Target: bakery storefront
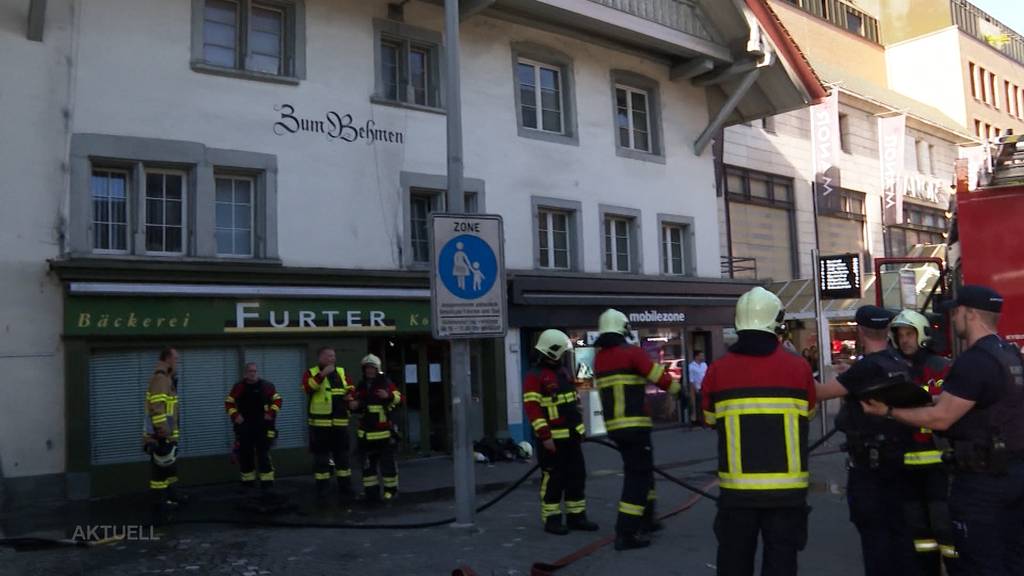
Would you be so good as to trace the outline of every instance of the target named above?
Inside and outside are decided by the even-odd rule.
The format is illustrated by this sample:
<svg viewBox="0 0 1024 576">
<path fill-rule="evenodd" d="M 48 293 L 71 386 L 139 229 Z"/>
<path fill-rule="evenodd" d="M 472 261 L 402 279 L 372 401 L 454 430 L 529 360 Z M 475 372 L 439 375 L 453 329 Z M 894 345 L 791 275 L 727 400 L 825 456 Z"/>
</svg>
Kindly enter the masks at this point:
<svg viewBox="0 0 1024 576">
<path fill-rule="evenodd" d="M 376 285 L 369 285 L 369 279 L 314 271 L 278 270 L 300 284 L 278 284 L 278 274 L 244 274 L 215 284 L 205 270 L 191 281 L 170 282 L 159 273 L 150 280 L 101 279 L 104 274 L 60 263 L 54 267 L 65 281 L 63 337 L 66 363 L 66 404 L 69 488 L 78 496 L 101 495 L 140 490 L 148 476 L 147 458 L 141 449 L 146 385 L 161 348 L 172 345 L 179 350 L 179 395 L 181 416 L 181 478 L 187 484 L 236 480 L 238 471 L 231 461 L 234 433 L 224 410 L 224 399 L 246 362 L 257 362 L 261 376 L 275 384 L 285 403 L 277 421 L 279 436 L 272 455 L 279 475 L 306 474 L 310 469 L 306 432 L 305 397 L 300 388 L 302 372 L 315 362 L 318 347 L 331 346 L 337 350 L 339 366 L 344 367 L 354 382 L 359 380 L 359 359 L 371 352 L 381 357 L 386 371 L 407 400 L 396 416 L 403 454 L 410 457 L 451 451 L 450 388 L 448 343 L 431 339 L 429 290 L 425 277 L 402 274 L 375 276 Z M 471 424 L 479 436 L 502 425 L 487 407 L 504 395 L 501 363 L 492 340 L 473 346 L 471 362 L 475 419 Z M 245 276 L 249 283 L 235 282 Z"/>
<path fill-rule="evenodd" d="M 704 351 L 710 362 L 725 353 L 724 334 L 734 325 L 735 303 L 739 296 L 752 287 L 753 283 L 715 279 L 680 279 L 616 278 L 588 275 L 560 276 L 521 274 L 510 274 L 509 325 L 518 336 L 519 366 L 522 374 L 529 370 L 534 358 L 532 350 L 540 333 L 549 328 L 556 328 L 568 333 L 576 348 L 577 378 L 585 387 L 587 367 L 581 368 L 592 361 L 593 350 L 591 346 L 598 335 L 598 317 L 606 308 L 615 308 L 628 315 L 633 331 L 633 340 L 647 352 L 654 361 L 669 365 L 680 360 L 683 368 L 696 351 Z M 659 424 L 679 423 L 681 414 L 677 404 L 654 386 L 648 386 L 648 400 L 652 415 Z M 528 433 L 525 428 L 513 426 L 517 414 L 509 413 L 510 429 L 514 436 Z M 521 385 L 510 380 L 506 386 L 510 392 Z M 686 377 L 685 368 L 675 375 Z M 514 405 L 511 393 L 510 406 Z"/>
</svg>

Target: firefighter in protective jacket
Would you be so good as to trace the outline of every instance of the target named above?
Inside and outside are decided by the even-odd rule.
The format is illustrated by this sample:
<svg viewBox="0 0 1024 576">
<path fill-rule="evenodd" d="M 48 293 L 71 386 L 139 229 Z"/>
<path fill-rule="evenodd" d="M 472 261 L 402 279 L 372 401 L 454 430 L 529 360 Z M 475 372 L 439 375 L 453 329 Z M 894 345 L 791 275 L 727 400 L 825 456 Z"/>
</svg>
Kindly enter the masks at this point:
<svg viewBox="0 0 1024 576">
<path fill-rule="evenodd" d="M 582 448 L 584 426 L 577 391 L 571 375 L 563 363 L 564 356 L 571 348 L 570 338 L 560 330 L 549 329 L 542 332 L 535 347 L 538 354 L 536 365 L 526 374 L 523 386 L 523 405 L 538 442 L 538 458 L 542 471 L 541 491 L 541 515 L 545 531 L 557 535 L 566 535 L 570 530 L 595 531 L 599 529 L 598 525 L 588 520 L 586 514 L 585 490 L 586 472 Z M 563 524 L 561 507 L 564 496 L 567 522 Z"/>
<path fill-rule="evenodd" d="M 920 576 L 940 576 L 943 562 L 950 574 L 957 572 L 952 565 L 957 557 L 948 505 L 949 477 L 942 463 L 942 454 L 936 445 L 932 431 L 927 428 L 915 428 L 904 456 L 905 508 L 908 526 L 912 532 Z M 935 397 L 939 396 L 951 363 L 948 359 L 933 353 L 928 348 L 931 324 L 923 314 L 908 309 L 900 312 L 890 324 L 894 342 L 901 353 L 912 365 L 911 372 L 914 382 Z"/>
<path fill-rule="evenodd" d="M 331 347 L 323 347 L 318 352 L 318 364 L 305 372 L 302 379 L 302 389 L 307 396 L 308 408 L 309 442 L 314 461 L 314 473 L 318 498 L 326 496 L 331 475 L 331 459 L 334 463 L 334 474 L 337 479 L 339 492 L 343 498 L 351 494 L 349 455 L 349 403 L 353 398 L 353 388 L 343 368 L 336 365 L 336 353 Z"/>
<path fill-rule="evenodd" d="M 777 296 L 759 286 L 742 295 L 737 303 L 735 323 L 739 338 L 727 354 L 710 367 L 703 382 L 702 406 L 707 424 L 715 427 L 719 437 L 718 472 L 721 492 L 714 529 L 719 544 L 717 556 L 718 574 L 722 576 L 752 576 L 759 537 L 764 543 L 762 576 L 789 576 L 797 574 L 797 556 L 807 539 L 808 425 L 816 400 L 814 382 L 808 363 L 779 344 L 775 331 L 783 316 L 782 306 Z"/>
<path fill-rule="evenodd" d="M 367 501 L 391 500 L 397 496 L 399 481 L 395 451 L 397 440 L 391 413 L 402 403 L 402 395 L 393 382 L 381 372 L 381 359 L 370 353 L 361 360 L 363 378 L 356 389 L 355 398 L 349 407 L 362 412 L 357 433 L 359 449 L 363 462 L 363 479 L 364 495 Z"/>
<path fill-rule="evenodd" d="M 272 488 L 274 480 L 274 470 L 270 455 L 270 449 L 277 436 L 275 422 L 282 405 L 282 399 L 272 383 L 259 377 L 257 364 L 249 361 L 245 366 L 243 379 L 235 384 L 225 400 L 225 409 L 233 424 L 238 448 L 238 458 L 242 485 L 247 488 L 252 487 L 257 479 L 257 466 L 259 470 L 260 488 L 265 489 Z"/>
<path fill-rule="evenodd" d="M 149 486 L 153 499 L 154 519 L 159 522 L 165 520 L 168 513 L 183 503 L 184 498 L 178 495 L 175 485 L 178 481 L 176 460 L 179 438 L 180 412 L 178 408 L 178 388 L 177 365 L 179 354 L 173 347 L 162 350 L 149 382 L 145 401 L 146 427 L 144 434 L 144 450 L 150 455 L 151 469 Z"/>
<path fill-rule="evenodd" d="M 618 310 L 608 309 L 599 318 L 600 335 L 595 344 L 598 349 L 594 362 L 595 382 L 599 390 L 606 429 L 610 438 L 617 444 L 623 460 L 624 476 L 622 492 L 618 508 L 615 548 L 619 550 L 642 548 L 650 545 L 649 533 L 657 530 L 661 527 L 654 517 L 655 493 L 653 469 L 653 451 L 651 441 L 652 420 L 645 402 L 645 388 L 649 382 L 674 395 L 678 394 L 681 385 L 667 374 L 661 364 L 655 362 L 638 346 L 628 344 L 626 338 L 631 332 L 627 316 Z"/>
</svg>

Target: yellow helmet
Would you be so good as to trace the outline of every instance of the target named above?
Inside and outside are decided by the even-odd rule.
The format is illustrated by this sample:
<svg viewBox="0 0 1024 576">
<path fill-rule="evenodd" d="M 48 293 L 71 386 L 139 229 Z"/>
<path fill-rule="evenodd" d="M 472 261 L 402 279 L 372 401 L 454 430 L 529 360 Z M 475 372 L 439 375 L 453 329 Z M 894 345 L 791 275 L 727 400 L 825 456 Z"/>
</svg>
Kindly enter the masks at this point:
<svg viewBox="0 0 1024 576">
<path fill-rule="evenodd" d="M 741 296 L 736 304 L 735 327 L 737 331 L 752 330 L 767 332 L 775 335 L 776 328 L 784 318 L 784 311 L 780 299 L 773 293 L 761 287 L 755 287 Z"/>
<path fill-rule="evenodd" d="M 375 367 L 379 372 L 382 368 L 382 364 L 380 358 L 373 354 L 367 354 L 361 361 L 361 366 L 371 366 Z"/>
<path fill-rule="evenodd" d="M 568 349 L 569 351 L 572 347 L 570 339 L 564 332 L 554 329 L 548 329 L 541 333 L 534 348 L 543 355 L 549 359 L 555 361 L 559 361 Z"/>
<path fill-rule="evenodd" d="M 612 333 L 620 334 L 628 337 L 630 333 L 630 327 L 628 317 L 623 313 L 614 309 L 608 309 L 599 316 L 599 334 Z"/>
<path fill-rule="evenodd" d="M 908 309 L 904 309 L 892 320 L 889 326 L 893 333 L 895 341 L 895 335 L 897 327 L 909 327 L 914 328 L 917 332 L 917 339 L 919 347 L 924 347 L 929 339 L 929 335 L 931 325 L 928 319 L 922 314 L 916 311 Z"/>
</svg>

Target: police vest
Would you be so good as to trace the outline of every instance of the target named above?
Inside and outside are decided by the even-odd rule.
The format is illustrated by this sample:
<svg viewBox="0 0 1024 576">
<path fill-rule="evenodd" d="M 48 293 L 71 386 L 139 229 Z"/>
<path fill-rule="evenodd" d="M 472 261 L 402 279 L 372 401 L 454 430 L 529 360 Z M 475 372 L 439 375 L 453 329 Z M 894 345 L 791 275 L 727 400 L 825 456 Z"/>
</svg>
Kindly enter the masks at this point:
<svg viewBox="0 0 1024 576">
<path fill-rule="evenodd" d="M 849 394 L 844 400 L 835 422 L 837 428 L 847 435 L 847 447 L 851 454 L 857 454 L 867 449 L 877 450 L 880 456 L 880 464 L 897 465 L 902 462 L 911 440 L 912 432 L 910 428 L 894 420 L 865 414 L 858 398 Z M 890 348 L 885 350 L 864 356 L 859 362 L 874 362 L 878 367 L 879 378 L 905 378 L 908 382 L 913 380 L 909 364 L 894 350 Z"/>
<path fill-rule="evenodd" d="M 916 358 L 913 370 L 915 382 L 935 398 L 941 394 L 945 376 L 949 369 L 949 359 L 922 350 Z M 904 465 L 908 467 L 942 465 L 942 451 L 937 448 L 933 431 L 927 428 L 920 428 L 913 431 L 910 443 L 904 456 Z"/>
<path fill-rule="evenodd" d="M 353 390 L 347 383 L 344 368 L 336 367 L 338 382 L 333 384 L 331 375 L 326 375 L 321 383 L 317 385 L 314 378 L 320 373 L 320 369 L 317 365 L 309 369 L 309 376 L 308 387 L 311 391 L 308 396 L 308 425 L 316 427 L 347 426 L 349 422 L 349 412 L 346 397 Z"/>
<path fill-rule="evenodd" d="M 1003 381 L 999 399 L 985 408 L 980 408 L 976 405 L 967 414 L 951 427 L 947 435 L 952 439 L 969 440 L 989 445 L 995 435 L 1005 443 L 1007 450 L 1014 452 L 1024 451 L 1024 369 L 1018 350 L 1010 344 L 1000 339 L 985 338 L 974 344 L 999 364 L 1003 373 Z"/>
<path fill-rule="evenodd" d="M 549 427 L 552 439 L 569 439 L 573 430 L 580 435 L 584 434 L 585 430 L 578 402 L 578 396 L 575 385 L 571 381 L 565 369 L 552 370 L 534 367 L 529 374 L 540 382 L 540 392 L 524 392 L 524 402 L 538 402 L 544 414 L 546 422 Z"/>
</svg>

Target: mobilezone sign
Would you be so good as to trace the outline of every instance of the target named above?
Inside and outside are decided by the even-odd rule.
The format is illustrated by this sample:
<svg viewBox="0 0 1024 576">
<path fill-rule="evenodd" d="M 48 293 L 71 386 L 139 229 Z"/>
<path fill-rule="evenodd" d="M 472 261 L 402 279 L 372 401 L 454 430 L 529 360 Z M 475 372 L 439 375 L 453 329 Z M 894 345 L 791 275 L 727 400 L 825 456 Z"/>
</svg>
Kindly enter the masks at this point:
<svg viewBox="0 0 1024 576">
<path fill-rule="evenodd" d="M 631 312 L 628 317 L 630 322 L 634 324 L 648 323 L 684 323 L 686 320 L 686 313 L 678 312 L 663 313 L 656 310 L 649 310 L 641 312 Z"/>
</svg>

